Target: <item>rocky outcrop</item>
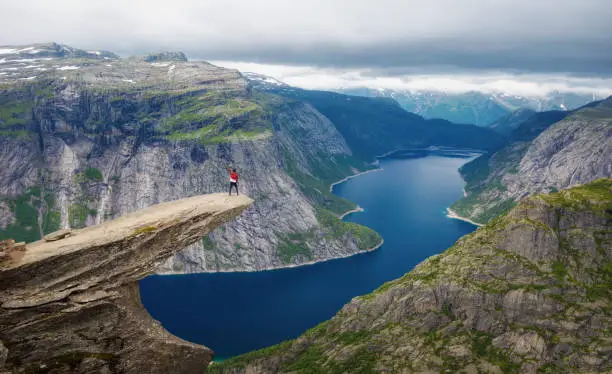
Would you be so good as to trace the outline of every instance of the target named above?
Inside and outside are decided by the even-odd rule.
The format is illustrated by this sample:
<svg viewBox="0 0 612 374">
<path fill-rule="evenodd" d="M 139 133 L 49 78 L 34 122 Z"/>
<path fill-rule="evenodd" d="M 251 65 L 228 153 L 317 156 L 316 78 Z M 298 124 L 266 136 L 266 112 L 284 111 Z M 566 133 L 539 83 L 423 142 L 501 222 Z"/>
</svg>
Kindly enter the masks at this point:
<svg viewBox="0 0 612 374">
<path fill-rule="evenodd" d="M 280 372 L 303 373 L 438 373 L 442 372 L 495 373 L 599 373 L 612 371 L 612 352 L 610 345 L 612 326 L 612 234 L 612 179 L 604 179 L 557 193 L 528 197 L 508 213 L 460 240 L 443 254 L 431 257 L 401 278 L 385 284 L 370 294 L 355 298 L 332 319 L 307 332 L 296 340 L 244 355 L 211 367 L 210 372 L 239 373 Z"/>
<path fill-rule="evenodd" d="M 451 207 L 458 215 L 480 223 L 486 223 L 497 215 L 506 211 L 513 206 L 521 199 L 535 193 L 555 191 L 592 181 L 598 178 L 612 176 L 612 97 L 601 102 L 593 104 L 572 113 L 558 112 L 538 113 L 519 126 L 512 135 L 513 143 L 491 155 L 485 155 L 463 166 L 460 170 L 467 183 L 466 196 Z"/>
<path fill-rule="evenodd" d="M 253 202 L 247 196 L 229 197 L 225 193 L 192 197 L 153 206 L 95 226 L 72 231 L 62 239 L 50 241 L 43 240 L 29 244 L 21 251 L 0 264 L 0 367 L 15 373 L 194 373 L 202 371 L 213 358 L 211 349 L 184 341 L 171 335 L 149 316 L 139 300 L 138 280 L 150 274 L 166 259 L 224 223 L 237 216 Z"/>
<path fill-rule="evenodd" d="M 162 52 L 150 54 L 144 57 L 144 62 L 159 62 L 172 61 L 176 61 L 187 62 L 187 57 L 181 52 Z"/>
</svg>

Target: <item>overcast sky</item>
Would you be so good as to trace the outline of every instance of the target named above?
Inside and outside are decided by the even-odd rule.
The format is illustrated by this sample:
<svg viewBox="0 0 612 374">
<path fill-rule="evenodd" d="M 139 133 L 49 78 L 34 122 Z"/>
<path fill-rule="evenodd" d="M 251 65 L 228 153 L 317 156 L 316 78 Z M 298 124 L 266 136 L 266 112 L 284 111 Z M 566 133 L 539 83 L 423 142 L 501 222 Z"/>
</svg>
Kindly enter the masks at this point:
<svg viewBox="0 0 612 374">
<path fill-rule="evenodd" d="M 107 49 L 122 55 L 140 54 L 151 51 L 182 50 L 192 59 L 203 59 L 274 75 L 289 82 L 311 88 L 328 88 L 339 85 L 384 85 L 399 88 L 444 85 L 441 89 L 488 89 L 502 85 L 501 89 L 533 86 L 539 91 L 566 86 L 574 90 L 612 88 L 612 0 L 252 0 L 115 0 L 95 1 L 73 0 L 0 0 L 1 20 L 0 44 L 26 44 L 35 42 L 54 41 L 85 49 Z"/>
</svg>

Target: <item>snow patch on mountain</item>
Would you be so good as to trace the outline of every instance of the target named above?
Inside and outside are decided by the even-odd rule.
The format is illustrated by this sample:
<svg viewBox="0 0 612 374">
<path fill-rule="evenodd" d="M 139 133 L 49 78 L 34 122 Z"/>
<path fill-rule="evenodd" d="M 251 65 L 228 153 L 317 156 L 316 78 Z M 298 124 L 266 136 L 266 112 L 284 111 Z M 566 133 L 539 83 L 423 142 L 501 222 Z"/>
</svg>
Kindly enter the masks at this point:
<svg viewBox="0 0 612 374">
<path fill-rule="evenodd" d="M 287 87 L 287 84 L 275 78 L 266 75 L 250 72 L 241 72 L 242 75 L 250 81 L 255 82 L 268 88 L 273 87 Z"/>
<path fill-rule="evenodd" d="M 68 66 L 64 66 L 56 68 L 58 70 L 76 70 L 80 68 L 79 66 L 75 66 L 72 65 Z"/>
</svg>

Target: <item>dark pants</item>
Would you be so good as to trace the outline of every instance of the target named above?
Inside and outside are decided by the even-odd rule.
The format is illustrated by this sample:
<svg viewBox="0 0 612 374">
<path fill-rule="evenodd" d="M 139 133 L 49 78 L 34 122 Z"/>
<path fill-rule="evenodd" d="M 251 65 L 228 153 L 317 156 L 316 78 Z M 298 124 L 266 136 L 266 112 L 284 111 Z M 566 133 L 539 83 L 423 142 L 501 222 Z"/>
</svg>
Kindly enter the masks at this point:
<svg viewBox="0 0 612 374">
<path fill-rule="evenodd" d="M 231 197 L 232 192 L 232 188 L 235 188 L 237 196 L 239 194 L 238 191 L 238 183 L 236 182 L 230 182 L 230 186 L 229 193 Z"/>
</svg>

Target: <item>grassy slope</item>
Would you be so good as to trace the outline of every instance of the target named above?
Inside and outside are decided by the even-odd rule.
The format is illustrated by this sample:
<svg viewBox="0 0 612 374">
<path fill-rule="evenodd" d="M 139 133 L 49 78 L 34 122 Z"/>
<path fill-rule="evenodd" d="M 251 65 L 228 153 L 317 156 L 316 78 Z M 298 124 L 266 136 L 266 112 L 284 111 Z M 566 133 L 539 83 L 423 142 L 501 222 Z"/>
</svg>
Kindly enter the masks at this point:
<svg viewBox="0 0 612 374">
<path fill-rule="evenodd" d="M 368 167 L 364 162 L 356 158 L 348 156 L 322 156 L 312 158 L 309 162 L 310 173 L 305 171 L 298 167 L 296 162 L 286 150 L 283 154 L 284 159 L 283 165 L 288 175 L 292 177 L 302 191 L 317 208 L 317 218 L 323 231 L 323 236 L 330 240 L 341 240 L 347 235 L 354 239 L 361 250 L 368 250 L 379 244 L 382 239 L 376 232 L 362 225 L 343 222 L 337 217 L 348 211 L 357 208 L 354 203 L 333 194 L 330 190 L 330 184 L 354 173 Z M 296 256 L 300 255 L 311 261 L 312 256 L 306 242 L 314 239 L 318 234 L 313 231 L 302 233 L 295 233 L 285 239 L 283 244 L 278 249 L 281 260 L 286 263 L 292 262 Z"/>
</svg>

